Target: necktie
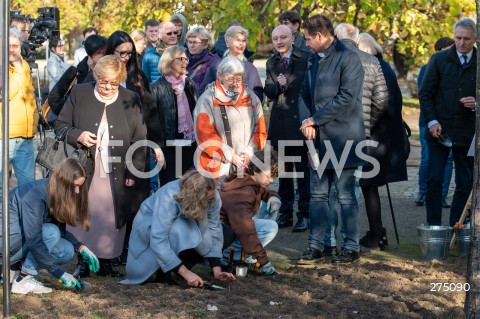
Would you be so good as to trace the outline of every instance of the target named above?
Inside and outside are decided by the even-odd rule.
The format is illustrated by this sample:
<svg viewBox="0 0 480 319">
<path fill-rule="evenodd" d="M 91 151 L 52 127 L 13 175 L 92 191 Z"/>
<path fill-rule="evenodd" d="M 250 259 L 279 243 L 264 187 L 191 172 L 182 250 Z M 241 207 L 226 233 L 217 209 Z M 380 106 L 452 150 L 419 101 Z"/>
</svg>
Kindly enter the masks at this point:
<svg viewBox="0 0 480 319">
<path fill-rule="evenodd" d="M 467 63 L 467 55 L 462 55 L 463 61 L 462 65 L 466 65 Z"/>
<path fill-rule="evenodd" d="M 288 59 L 289 58 L 286 57 L 282 58 L 284 67 L 286 68 L 284 69 L 288 69 Z"/>
</svg>

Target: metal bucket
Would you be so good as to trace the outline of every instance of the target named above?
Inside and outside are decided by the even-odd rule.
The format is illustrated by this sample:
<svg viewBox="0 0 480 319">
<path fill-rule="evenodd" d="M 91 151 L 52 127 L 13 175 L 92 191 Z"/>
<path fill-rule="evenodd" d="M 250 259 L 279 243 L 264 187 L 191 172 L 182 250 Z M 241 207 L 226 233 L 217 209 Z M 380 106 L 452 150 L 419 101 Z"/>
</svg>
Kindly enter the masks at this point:
<svg viewBox="0 0 480 319">
<path fill-rule="evenodd" d="M 470 246 L 470 241 L 471 231 L 470 227 L 466 228 L 455 228 L 455 232 L 456 236 L 457 244 L 458 249 L 461 256 L 464 256 L 468 254 Z"/>
<path fill-rule="evenodd" d="M 435 259 L 439 260 L 443 260 L 447 258 L 449 254 L 449 247 L 453 231 L 453 228 L 448 226 L 428 226 L 422 224 L 417 227 L 420 242 L 421 256 L 422 260 L 427 261 Z"/>
</svg>

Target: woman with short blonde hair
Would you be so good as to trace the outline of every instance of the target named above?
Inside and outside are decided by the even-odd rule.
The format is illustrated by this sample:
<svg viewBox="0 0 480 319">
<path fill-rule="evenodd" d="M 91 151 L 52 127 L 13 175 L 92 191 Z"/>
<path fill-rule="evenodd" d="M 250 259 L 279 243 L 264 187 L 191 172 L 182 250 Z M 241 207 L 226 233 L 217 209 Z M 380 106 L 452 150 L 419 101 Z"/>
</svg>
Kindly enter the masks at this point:
<svg viewBox="0 0 480 319">
<path fill-rule="evenodd" d="M 145 118 L 149 140 L 154 142 L 160 147 L 154 150 L 157 161 L 163 169 L 159 172 L 160 184 L 162 186 L 178 177 L 176 175 L 177 169 L 183 173 L 193 167 L 193 158 L 196 146 L 195 142 L 193 120 L 193 112 L 198 96 L 195 84 L 187 75 L 187 67 L 189 60 L 184 50 L 178 45 L 166 48 L 162 55 L 158 67 L 163 76 L 150 85 L 151 95 L 145 106 L 145 114 L 150 115 Z M 176 160 L 176 146 L 181 146 L 182 160 Z"/>
<path fill-rule="evenodd" d="M 127 158 L 127 152 L 133 143 L 146 139 L 146 129 L 142 116 L 142 104 L 138 94 L 120 85 L 127 77 L 125 65 L 120 58 L 114 55 L 106 55 L 98 60 L 93 71 L 96 82 L 75 85 L 55 124 L 55 129 L 58 133 L 62 128 L 69 128 L 66 142 L 75 147 L 81 146 L 90 150 L 91 155 L 87 160 L 86 167 L 89 190 L 88 197 L 89 203 L 90 229 L 88 233 L 80 227 L 71 228 L 71 232 L 90 247 L 100 259 L 99 275 L 104 276 L 120 277 L 122 275 L 112 266 L 112 259 L 122 255 L 127 220 L 131 218 L 131 200 L 134 194 L 133 186 L 139 178 L 137 171 L 144 172 L 147 152 L 134 152 L 132 156 Z M 85 277 L 90 274 L 84 263 L 80 263 L 80 275 Z"/>
</svg>

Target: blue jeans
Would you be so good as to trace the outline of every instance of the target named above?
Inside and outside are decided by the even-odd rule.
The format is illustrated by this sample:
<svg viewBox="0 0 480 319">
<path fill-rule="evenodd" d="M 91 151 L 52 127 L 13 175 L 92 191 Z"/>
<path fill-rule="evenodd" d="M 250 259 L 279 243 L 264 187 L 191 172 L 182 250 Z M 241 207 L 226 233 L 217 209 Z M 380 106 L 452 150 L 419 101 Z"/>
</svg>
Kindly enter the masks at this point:
<svg viewBox="0 0 480 319">
<path fill-rule="evenodd" d="M 356 193 L 356 188 L 358 188 L 354 174 L 357 168 L 344 169 L 339 178 L 333 169 L 329 169 L 325 170 L 322 176 L 318 176 L 318 172 L 310 168 L 311 173 L 310 182 L 311 180 L 310 215 L 310 231 L 308 239 L 309 247 L 322 251 L 324 248 L 324 240 L 327 228 L 332 222 L 333 214 L 330 212 L 337 210 L 331 209 L 331 204 L 337 204 L 330 198 L 331 192 L 336 191 L 338 203 L 340 204 L 342 221 L 341 230 L 343 239 L 341 248 L 359 252 L 359 246 L 358 214 L 359 208 Z M 331 227 L 329 231 L 334 231 L 335 227 Z M 330 241 L 329 246 L 333 246 L 332 241 Z"/>
<path fill-rule="evenodd" d="M 266 203 L 262 201 L 258 212 L 253 218 L 258 238 L 263 247 L 266 247 L 275 237 L 278 231 L 278 225 L 276 222 L 277 214 L 267 214 Z M 228 258 L 230 251 L 230 247 L 232 246 L 235 248 L 234 253 L 234 260 L 241 260 L 241 252 L 242 246 L 237 238 L 232 244 L 223 251 L 224 258 Z"/>
<path fill-rule="evenodd" d="M 427 142 L 424 137 L 426 126 L 424 125 L 419 125 L 419 130 L 421 146 L 421 160 L 418 173 L 418 185 L 420 193 L 427 193 L 427 185 L 429 165 L 429 159 Z M 442 186 L 442 196 L 447 197 L 453 170 L 453 156 L 451 150 L 446 163 L 444 174 L 444 180 Z"/>
<path fill-rule="evenodd" d="M 455 165 L 455 189 L 450 211 L 450 218 L 449 223 L 451 227 L 458 221 L 465 206 L 472 188 L 473 178 L 473 172 L 474 158 L 467 156 L 469 147 L 456 147 L 448 148 L 440 144 L 436 141 L 427 141 L 430 158 L 432 159 L 429 165 L 429 174 L 427 191 L 425 200 L 427 216 L 427 223 L 430 225 L 441 225 L 442 221 L 442 208 L 441 204 L 442 196 L 442 185 L 444 177 L 445 166 L 450 152 L 453 154 L 453 158 Z"/>
<path fill-rule="evenodd" d="M 62 238 L 60 232 L 59 228 L 53 224 L 47 223 L 43 224 L 42 231 L 42 240 L 47 247 L 50 254 L 54 257 L 57 264 L 63 264 L 67 263 L 71 261 L 75 254 L 73 245 L 67 240 Z M 28 252 L 22 266 L 22 271 L 29 274 L 34 276 L 38 274 L 40 267 L 36 260 L 31 252 Z"/>
<path fill-rule="evenodd" d="M 35 166 L 34 143 L 34 139 L 13 138 L 9 140 L 9 160 L 13 167 L 19 185 L 21 185 L 33 181 L 35 178 Z M 2 181 L 0 177 L 0 195 L 1 195 L 2 191 Z M 1 147 L 0 149 L 0 158 L 3 156 Z M 0 164 L 0 175 L 1 177 L 2 172 L 2 168 Z"/>
</svg>

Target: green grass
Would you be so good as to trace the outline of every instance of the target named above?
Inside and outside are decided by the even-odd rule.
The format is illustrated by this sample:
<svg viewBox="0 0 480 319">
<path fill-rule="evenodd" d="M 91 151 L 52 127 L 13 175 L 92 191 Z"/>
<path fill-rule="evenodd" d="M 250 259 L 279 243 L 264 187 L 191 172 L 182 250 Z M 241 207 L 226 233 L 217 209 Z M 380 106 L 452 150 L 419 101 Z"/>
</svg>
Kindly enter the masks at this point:
<svg viewBox="0 0 480 319">
<path fill-rule="evenodd" d="M 92 316 L 95 318 L 102 319 L 108 319 L 108 316 L 104 314 L 100 311 L 96 311 L 98 310 L 92 312 Z"/>
</svg>

